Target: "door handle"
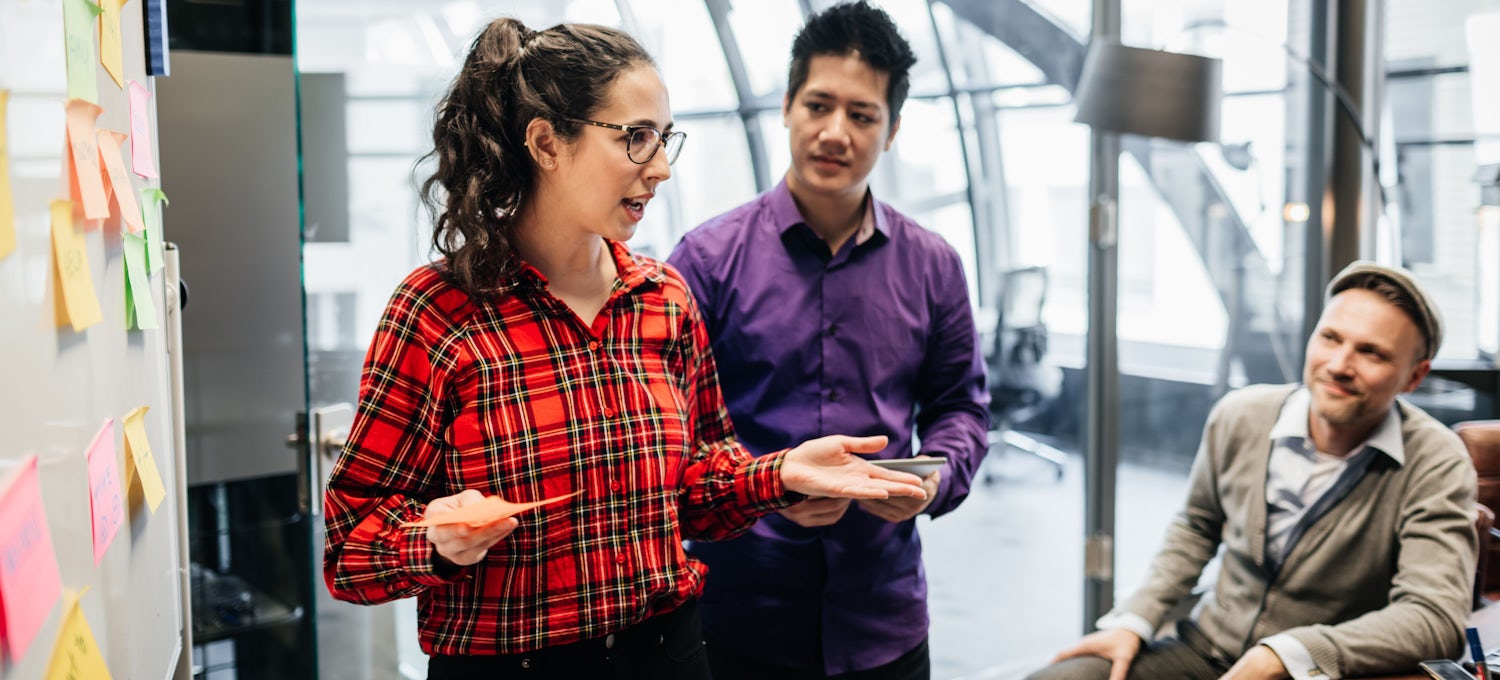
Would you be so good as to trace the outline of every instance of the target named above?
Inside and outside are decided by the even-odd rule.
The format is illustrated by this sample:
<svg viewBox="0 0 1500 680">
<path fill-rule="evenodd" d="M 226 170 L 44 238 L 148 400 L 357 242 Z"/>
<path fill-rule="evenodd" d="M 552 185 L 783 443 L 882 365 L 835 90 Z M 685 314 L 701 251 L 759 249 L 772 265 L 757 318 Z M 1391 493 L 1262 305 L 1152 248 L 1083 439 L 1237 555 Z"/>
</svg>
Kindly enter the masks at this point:
<svg viewBox="0 0 1500 680">
<path fill-rule="evenodd" d="M 298 449 L 299 473 L 302 478 L 299 488 L 299 504 L 305 512 L 315 516 L 323 514 L 323 499 L 328 477 L 348 439 L 353 422 L 354 408 L 348 402 L 313 408 L 308 414 L 298 414 L 298 432 L 288 437 L 287 446 Z"/>
</svg>

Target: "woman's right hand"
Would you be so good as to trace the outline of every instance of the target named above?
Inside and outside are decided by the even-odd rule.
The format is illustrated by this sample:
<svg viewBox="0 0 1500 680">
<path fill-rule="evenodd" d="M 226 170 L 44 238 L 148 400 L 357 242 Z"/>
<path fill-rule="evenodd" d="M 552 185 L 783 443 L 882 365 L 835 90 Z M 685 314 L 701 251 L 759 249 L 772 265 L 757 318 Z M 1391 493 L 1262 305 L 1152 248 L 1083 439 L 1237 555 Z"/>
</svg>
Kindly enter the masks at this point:
<svg viewBox="0 0 1500 680">
<path fill-rule="evenodd" d="M 513 517 L 507 517 L 485 524 L 473 525 L 463 523 L 438 525 L 427 528 L 427 536 L 439 558 L 457 566 L 466 566 L 481 562 L 487 555 L 488 549 L 515 530 L 520 522 Z M 477 490 L 469 489 L 458 494 L 436 499 L 429 503 L 423 518 L 451 511 L 482 500 L 485 496 Z"/>
</svg>

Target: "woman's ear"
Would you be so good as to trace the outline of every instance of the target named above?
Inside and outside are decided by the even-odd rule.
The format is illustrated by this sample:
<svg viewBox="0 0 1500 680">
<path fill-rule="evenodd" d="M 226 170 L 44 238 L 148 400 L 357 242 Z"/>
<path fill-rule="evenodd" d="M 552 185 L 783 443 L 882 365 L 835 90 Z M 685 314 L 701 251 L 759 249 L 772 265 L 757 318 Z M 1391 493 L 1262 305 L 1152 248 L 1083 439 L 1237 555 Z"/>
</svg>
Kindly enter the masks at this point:
<svg viewBox="0 0 1500 680">
<path fill-rule="evenodd" d="M 560 142 L 550 121 L 540 118 L 533 118 L 527 126 L 525 136 L 525 147 L 535 163 L 545 170 L 556 168 Z"/>
</svg>

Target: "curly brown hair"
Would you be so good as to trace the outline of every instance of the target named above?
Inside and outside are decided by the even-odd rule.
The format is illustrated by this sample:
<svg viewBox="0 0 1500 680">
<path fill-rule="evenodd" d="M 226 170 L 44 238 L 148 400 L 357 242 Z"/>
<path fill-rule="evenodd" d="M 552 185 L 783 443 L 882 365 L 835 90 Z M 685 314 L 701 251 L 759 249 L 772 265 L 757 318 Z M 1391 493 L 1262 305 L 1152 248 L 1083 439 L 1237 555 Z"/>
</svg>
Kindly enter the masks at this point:
<svg viewBox="0 0 1500 680">
<path fill-rule="evenodd" d="M 479 299 L 490 296 L 516 272 L 515 220 L 533 190 L 536 179 L 534 161 L 524 147 L 526 130 L 533 118 L 549 121 L 560 139 L 575 140 L 582 126 L 570 119 L 586 119 L 601 106 L 610 85 L 623 73 L 640 65 L 656 65 L 638 41 L 620 30 L 591 24 L 561 24 L 537 33 L 511 17 L 492 21 L 475 39 L 461 69 L 438 106 L 433 131 L 434 148 L 418 162 L 435 159 L 438 169 L 421 184 L 421 196 L 434 221 L 432 247 L 446 258 L 446 269 L 456 285 Z"/>
</svg>

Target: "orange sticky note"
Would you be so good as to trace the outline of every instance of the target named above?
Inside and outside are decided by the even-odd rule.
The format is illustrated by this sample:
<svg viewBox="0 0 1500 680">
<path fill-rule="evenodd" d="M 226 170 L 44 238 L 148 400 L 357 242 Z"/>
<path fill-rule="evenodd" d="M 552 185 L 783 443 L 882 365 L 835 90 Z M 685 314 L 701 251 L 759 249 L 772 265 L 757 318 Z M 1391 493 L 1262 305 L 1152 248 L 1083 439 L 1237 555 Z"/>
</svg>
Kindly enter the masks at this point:
<svg viewBox="0 0 1500 680">
<path fill-rule="evenodd" d="M 138 82 L 131 80 L 128 85 L 130 105 L 132 160 L 132 169 L 139 176 L 150 178 L 158 177 L 151 141 L 150 128 L 150 100 L 152 93 Z"/>
<path fill-rule="evenodd" d="M 0 260 L 14 251 L 16 246 L 13 196 L 10 184 L 8 155 L 7 118 L 8 90 L 0 89 Z"/>
<path fill-rule="evenodd" d="M 99 35 L 99 61 L 119 87 L 124 87 L 123 70 L 123 52 L 121 38 L 121 10 L 124 0 L 103 0 L 99 5 L 101 9 Z"/>
<path fill-rule="evenodd" d="M 64 200 L 54 200 L 51 204 L 51 219 L 54 273 L 53 277 L 58 326 L 70 324 L 75 332 L 80 332 L 102 320 L 102 314 L 93 282 L 83 231 L 74 223 L 72 203 Z"/>
<path fill-rule="evenodd" d="M 403 523 L 402 527 L 428 527 L 440 525 L 465 523 L 474 526 L 481 526 L 534 508 L 568 499 L 583 493 L 580 491 L 539 501 L 524 503 L 511 503 L 498 496 L 489 496 L 479 501 L 449 512 L 437 514 L 419 521 Z"/>
<path fill-rule="evenodd" d="M 147 438 L 143 418 L 149 407 L 143 406 L 130 411 L 124 418 L 125 442 L 127 457 L 134 471 L 134 478 L 139 481 L 152 514 L 156 511 L 165 496 L 165 490 Z"/>
<path fill-rule="evenodd" d="M 21 659 L 61 593 L 61 582 L 41 496 L 36 455 L 26 457 L 0 489 L 0 600 L 3 616 L 1 635 L 10 659 Z"/>
<path fill-rule="evenodd" d="M 93 536 L 94 559 L 97 566 L 123 523 L 124 510 L 114 438 L 114 419 L 107 419 L 96 435 L 87 452 Z"/>
<path fill-rule="evenodd" d="M 62 622 L 44 680 L 113 680 L 80 604 L 83 593 L 66 592 L 64 597 Z"/>
<path fill-rule="evenodd" d="M 101 128 L 97 135 L 99 152 L 102 159 L 112 186 L 114 199 L 119 207 L 121 215 L 131 234 L 141 234 L 145 227 L 140 207 L 136 200 L 136 194 L 125 166 L 121 150 L 121 143 L 127 138 L 125 134 Z"/>
<path fill-rule="evenodd" d="M 87 101 L 75 99 L 67 103 L 67 131 L 71 172 L 70 185 L 73 191 L 73 198 L 82 202 L 85 219 L 97 220 L 109 217 L 109 203 L 105 191 L 95 126 L 95 121 L 102 112 L 102 107 Z"/>
</svg>

